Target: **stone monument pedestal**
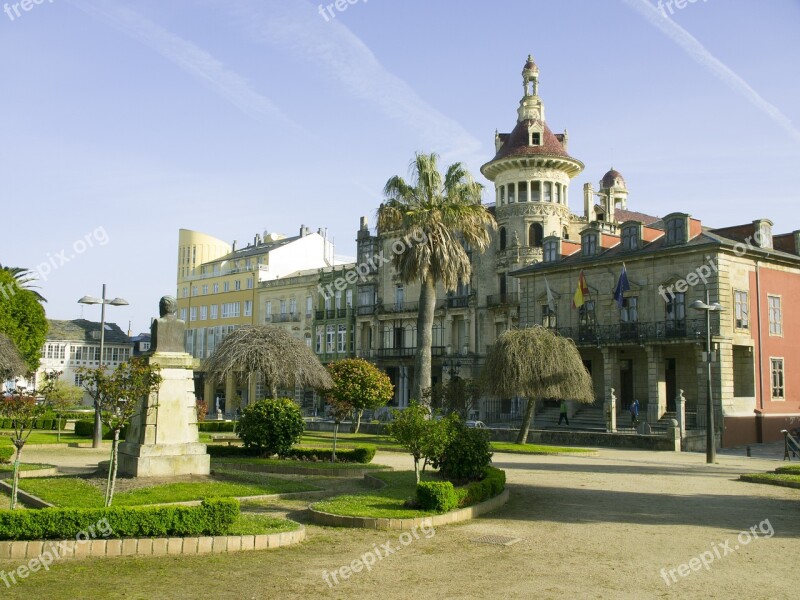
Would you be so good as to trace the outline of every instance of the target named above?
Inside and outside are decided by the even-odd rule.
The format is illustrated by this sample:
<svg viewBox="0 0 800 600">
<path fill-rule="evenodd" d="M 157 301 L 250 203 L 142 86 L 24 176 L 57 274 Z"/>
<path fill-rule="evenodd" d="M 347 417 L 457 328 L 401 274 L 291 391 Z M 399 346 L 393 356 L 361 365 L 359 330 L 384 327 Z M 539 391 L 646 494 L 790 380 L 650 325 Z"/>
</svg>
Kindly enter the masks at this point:
<svg viewBox="0 0 800 600">
<path fill-rule="evenodd" d="M 196 406 L 191 355 L 184 352 L 156 352 L 148 358 L 150 363 L 160 366 L 162 382 L 157 392 L 140 401 L 140 412 L 131 420 L 125 440 L 119 445 L 118 469 L 119 475 L 137 477 L 155 477 L 189 475 L 208 475 L 210 471 L 210 457 L 206 451 L 206 445 L 199 443 Z"/>
</svg>

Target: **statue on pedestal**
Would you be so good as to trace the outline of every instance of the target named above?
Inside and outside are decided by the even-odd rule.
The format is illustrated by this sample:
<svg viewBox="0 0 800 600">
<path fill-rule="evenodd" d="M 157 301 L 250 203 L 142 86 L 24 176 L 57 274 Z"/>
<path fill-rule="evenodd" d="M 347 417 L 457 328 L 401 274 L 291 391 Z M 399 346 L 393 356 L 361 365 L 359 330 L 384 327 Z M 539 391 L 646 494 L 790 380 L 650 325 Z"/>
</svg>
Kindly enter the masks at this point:
<svg viewBox="0 0 800 600">
<path fill-rule="evenodd" d="M 152 353 L 167 352 L 185 352 L 184 342 L 185 334 L 185 322 L 177 318 L 177 302 L 174 296 L 163 296 L 159 303 L 160 318 L 154 319 L 151 325 L 151 349 Z"/>
</svg>

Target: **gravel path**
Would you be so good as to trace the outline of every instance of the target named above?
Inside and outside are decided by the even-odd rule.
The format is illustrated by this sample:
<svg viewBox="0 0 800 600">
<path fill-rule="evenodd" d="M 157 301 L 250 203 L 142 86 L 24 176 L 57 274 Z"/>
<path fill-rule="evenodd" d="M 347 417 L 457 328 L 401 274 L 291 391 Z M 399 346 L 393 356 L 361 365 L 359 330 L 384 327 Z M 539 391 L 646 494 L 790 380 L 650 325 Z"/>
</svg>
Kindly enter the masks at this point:
<svg viewBox="0 0 800 600">
<path fill-rule="evenodd" d="M 74 597 L 75 589 L 96 589 L 98 598 L 379 598 L 383 599 L 516 598 L 787 598 L 796 596 L 791 571 L 800 550 L 800 491 L 736 481 L 739 473 L 773 470 L 781 461 L 720 455 L 717 465 L 706 465 L 704 455 L 602 449 L 592 457 L 534 456 L 497 453 L 494 464 L 506 470 L 512 498 L 505 507 L 480 519 L 460 525 L 440 527 L 429 537 L 421 535 L 404 546 L 399 532 L 335 529 L 307 525 L 308 540 L 300 546 L 265 552 L 193 558 L 100 560 L 84 563 L 65 561 L 45 576 L 26 582 L 26 597 Z M 379 559 L 373 567 L 327 585 L 322 572 L 333 572 L 387 543 L 396 551 Z M 380 452 L 374 462 L 410 469 L 410 456 Z M 62 460 L 74 468 L 97 451 L 69 448 Z M 473 542 L 482 536 L 505 536 L 521 540 L 508 547 Z M 188 588 L 180 583 L 203 573 L 201 589 Z M 288 505 L 302 510 L 301 500 Z M 744 532 L 755 526 L 757 537 Z M 58 462 L 41 456 L 42 462 Z M 702 568 L 701 556 L 710 568 Z"/>
</svg>

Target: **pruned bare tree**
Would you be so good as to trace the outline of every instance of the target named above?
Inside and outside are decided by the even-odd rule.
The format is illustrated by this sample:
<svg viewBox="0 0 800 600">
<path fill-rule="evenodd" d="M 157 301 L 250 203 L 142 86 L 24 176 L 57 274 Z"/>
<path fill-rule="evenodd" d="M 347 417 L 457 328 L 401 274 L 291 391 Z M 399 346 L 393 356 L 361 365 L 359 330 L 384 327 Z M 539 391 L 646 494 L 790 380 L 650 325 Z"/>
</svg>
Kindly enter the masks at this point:
<svg viewBox="0 0 800 600">
<path fill-rule="evenodd" d="M 528 402 L 516 443 L 526 443 L 536 401 L 547 399 L 565 399 L 589 404 L 595 400 L 592 380 L 573 341 L 557 335 L 550 330 L 540 326 L 510 330 L 501 335 L 488 353 L 483 372 L 483 379 L 488 393 L 500 397 L 526 397 Z"/>
<path fill-rule="evenodd" d="M 331 377 L 310 348 L 302 341 L 295 338 L 286 330 L 271 326 L 250 326 L 239 328 L 230 333 L 204 363 L 203 369 L 214 382 L 224 381 L 228 375 L 240 376 L 260 373 L 272 397 L 276 399 L 279 388 L 299 386 L 319 390 L 330 389 L 333 385 Z"/>
</svg>

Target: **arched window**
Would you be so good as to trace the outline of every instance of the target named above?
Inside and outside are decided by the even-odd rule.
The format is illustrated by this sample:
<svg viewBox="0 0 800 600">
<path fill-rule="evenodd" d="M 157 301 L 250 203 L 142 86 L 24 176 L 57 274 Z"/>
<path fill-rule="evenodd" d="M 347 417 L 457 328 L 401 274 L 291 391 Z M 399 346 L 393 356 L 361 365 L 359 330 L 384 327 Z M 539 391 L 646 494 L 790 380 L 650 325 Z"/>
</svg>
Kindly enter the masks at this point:
<svg viewBox="0 0 800 600">
<path fill-rule="evenodd" d="M 502 226 L 499 231 L 499 248 L 501 251 L 506 249 L 507 239 L 506 229 Z"/>
<path fill-rule="evenodd" d="M 562 231 L 562 238 L 566 240 L 570 239 L 569 238 L 569 232 L 567 227 L 565 226 Z"/>
<path fill-rule="evenodd" d="M 537 223 L 532 223 L 529 228 L 529 238 L 528 245 L 532 247 L 539 247 L 542 245 L 543 235 L 543 228 L 541 224 Z"/>
</svg>

